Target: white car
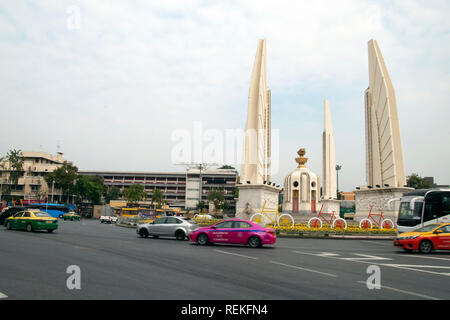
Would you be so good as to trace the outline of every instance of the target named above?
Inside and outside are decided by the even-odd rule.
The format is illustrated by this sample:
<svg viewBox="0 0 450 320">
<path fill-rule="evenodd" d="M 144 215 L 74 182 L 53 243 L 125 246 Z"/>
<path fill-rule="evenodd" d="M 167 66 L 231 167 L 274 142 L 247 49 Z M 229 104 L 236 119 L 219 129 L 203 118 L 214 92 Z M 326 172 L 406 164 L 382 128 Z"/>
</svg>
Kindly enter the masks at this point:
<svg viewBox="0 0 450 320">
<path fill-rule="evenodd" d="M 100 222 L 103 223 L 116 223 L 118 219 L 116 216 L 100 216 Z"/>
</svg>

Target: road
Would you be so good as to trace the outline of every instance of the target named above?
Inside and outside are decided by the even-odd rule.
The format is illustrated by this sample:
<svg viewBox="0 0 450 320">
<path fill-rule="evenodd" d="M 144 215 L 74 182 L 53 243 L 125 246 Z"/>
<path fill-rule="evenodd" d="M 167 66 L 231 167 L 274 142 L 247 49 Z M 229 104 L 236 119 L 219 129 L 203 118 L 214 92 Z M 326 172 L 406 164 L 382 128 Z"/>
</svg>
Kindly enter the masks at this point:
<svg viewBox="0 0 450 320">
<path fill-rule="evenodd" d="M 424 300 L 450 299 L 450 255 L 446 252 L 435 252 L 429 255 L 407 254 L 392 246 L 392 241 L 380 240 L 343 240 L 279 238 L 274 246 L 253 249 L 243 246 L 216 245 L 202 246 L 185 241 L 170 239 L 139 238 L 133 229 L 103 224 L 96 220 L 83 220 L 79 222 L 60 221 L 58 230 L 53 233 L 40 232 L 10 231 L 0 226 L 0 299 L 150 299 L 203 300 L 216 299 L 251 300 L 280 299 L 284 300 L 301 299 L 416 299 Z M 78 266 L 80 273 L 80 288 L 69 289 L 67 283 L 72 274 L 67 272 L 68 266 Z M 380 288 L 369 289 L 368 284 L 380 284 Z M 377 283 L 372 276 L 379 275 Z"/>
</svg>

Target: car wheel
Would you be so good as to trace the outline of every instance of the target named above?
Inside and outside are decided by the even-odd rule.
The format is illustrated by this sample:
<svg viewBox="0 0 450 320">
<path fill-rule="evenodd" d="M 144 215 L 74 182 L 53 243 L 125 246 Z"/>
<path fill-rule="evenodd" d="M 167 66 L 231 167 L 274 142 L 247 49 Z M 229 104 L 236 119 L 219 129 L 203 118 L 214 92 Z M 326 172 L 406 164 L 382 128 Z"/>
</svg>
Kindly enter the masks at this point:
<svg viewBox="0 0 450 320">
<path fill-rule="evenodd" d="M 262 244 L 260 238 L 256 236 L 253 236 L 249 238 L 248 243 L 250 247 L 254 248 L 261 247 Z"/>
<path fill-rule="evenodd" d="M 142 228 L 139 230 L 139 234 L 141 238 L 147 238 L 149 235 L 148 231 L 146 229 Z"/>
<path fill-rule="evenodd" d="M 32 231 L 32 227 L 31 224 L 27 224 L 26 229 L 27 232 L 31 232 Z"/>
<path fill-rule="evenodd" d="M 54 230 L 55 229 L 47 229 L 48 233 L 52 233 Z"/>
<path fill-rule="evenodd" d="M 177 230 L 175 234 L 176 239 L 179 240 L 185 240 L 186 236 L 185 232 L 181 230 Z"/>
<path fill-rule="evenodd" d="M 422 253 L 426 253 L 424 254 L 430 253 L 433 249 L 433 245 L 431 241 L 427 240 L 423 240 L 419 245 L 419 251 Z"/>
<path fill-rule="evenodd" d="M 209 239 L 207 235 L 202 233 L 203 234 L 198 235 L 197 239 L 197 243 L 201 245 L 205 245 L 209 243 Z"/>
<path fill-rule="evenodd" d="M 11 230 L 12 229 L 11 226 L 10 222 L 7 222 L 6 224 L 6 228 L 7 230 Z"/>
</svg>

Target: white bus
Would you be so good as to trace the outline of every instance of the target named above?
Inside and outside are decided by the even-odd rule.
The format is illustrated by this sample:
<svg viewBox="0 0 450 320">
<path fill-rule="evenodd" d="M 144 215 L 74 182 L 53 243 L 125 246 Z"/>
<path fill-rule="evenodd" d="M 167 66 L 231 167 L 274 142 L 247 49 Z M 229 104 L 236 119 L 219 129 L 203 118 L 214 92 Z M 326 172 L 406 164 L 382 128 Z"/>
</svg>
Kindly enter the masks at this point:
<svg viewBox="0 0 450 320">
<path fill-rule="evenodd" d="M 400 198 L 390 200 L 388 205 L 390 206 L 392 201 L 400 201 L 399 211 L 397 221 L 397 228 L 399 233 L 411 231 L 430 224 L 442 222 L 450 222 L 450 189 L 421 189 L 406 193 Z"/>
</svg>

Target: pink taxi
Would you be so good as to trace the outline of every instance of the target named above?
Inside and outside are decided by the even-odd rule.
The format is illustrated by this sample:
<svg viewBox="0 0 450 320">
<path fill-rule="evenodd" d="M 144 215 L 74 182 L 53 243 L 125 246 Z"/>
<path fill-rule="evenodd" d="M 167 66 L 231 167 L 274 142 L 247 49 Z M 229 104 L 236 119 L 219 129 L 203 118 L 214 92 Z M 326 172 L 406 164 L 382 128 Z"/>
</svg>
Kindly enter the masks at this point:
<svg viewBox="0 0 450 320">
<path fill-rule="evenodd" d="M 189 234 L 189 240 L 192 242 L 196 242 L 201 245 L 205 245 L 209 243 L 245 244 L 247 244 L 253 248 L 260 247 L 266 244 L 274 244 L 276 241 L 276 234 L 274 229 L 263 227 L 253 222 L 239 219 L 233 219 L 229 220 L 225 220 L 207 227 L 202 227 L 194 231 Z"/>
</svg>

